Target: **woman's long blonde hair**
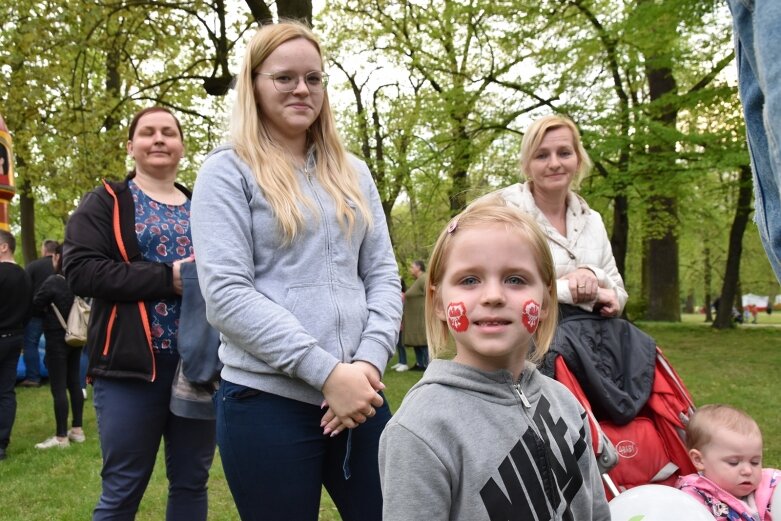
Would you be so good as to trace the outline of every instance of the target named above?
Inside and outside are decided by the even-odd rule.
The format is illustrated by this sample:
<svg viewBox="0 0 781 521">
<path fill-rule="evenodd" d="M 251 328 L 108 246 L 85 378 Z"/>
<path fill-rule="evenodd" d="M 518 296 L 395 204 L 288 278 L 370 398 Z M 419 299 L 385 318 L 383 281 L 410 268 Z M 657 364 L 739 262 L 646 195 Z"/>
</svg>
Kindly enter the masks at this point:
<svg viewBox="0 0 781 521">
<path fill-rule="evenodd" d="M 508 230 L 516 231 L 531 247 L 543 284 L 546 289 L 541 309 L 547 311 L 547 316 L 541 320 L 534 337 L 535 348 L 529 352 L 529 358 L 532 362 L 539 363 L 547 352 L 554 335 L 557 323 L 557 294 L 555 269 L 547 239 L 533 218 L 514 207 L 508 206 L 507 202 L 499 195 L 491 195 L 479 199 L 470 205 L 460 214 L 452 219 L 447 227 L 441 233 L 435 245 L 430 259 L 425 298 L 425 310 L 427 341 L 432 358 L 436 358 L 447 349 L 449 333 L 447 322 L 438 318 L 436 314 L 436 299 L 441 298 L 438 290 L 443 279 L 454 236 L 466 229 L 478 228 L 498 224 L 506 226 Z"/>
<path fill-rule="evenodd" d="M 237 79 L 237 96 L 231 120 L 231 138 L 237 154 L 251 167 L 259 186 L 277 218 L 284 243 L 290 244 L 304 228 L 306 223 L 302 205 L 311 210 L 315 209 L 314 202 L 304 196 L 296 178 L 290 154 L 273 139 L 259 108 L 255 96 L 253 72 L 280 45 L 293 39 L 302 38 L 313 44 L 322 58 L 322 52 L 318 39 L 308 27 L 296 21 L 285 21 L 277 24 L 267 25 L 258 30 L 249 43 Z M 360 212 L 368 226 L 372 225 L 371 211 L 359 185 L 358 175 L 348 159 L 348 154 L 337 133 L 326 90 L 321 111 L 307 133 L 307 147 L 313 147 L 317 159 L 315 176 L 334 200 L 337 219 L 350 235 L 354 231 L 356 212 Z"/>
<path fill-rule="evenodd" d="M 573 121 L 565 116 L 557 115 L 548 115 L 535 120 L 524 135 L 521 147 L 521 173 L 524 178 L 529 179 L 530 165 L 534 154 L 539 147 L 547 132 L 559 128 L 567 128 L 572 132 L 575 151 L 579 161 L 578 169 L 571 185 L 571 189 L 577 189 L 581 181 L 588 173 L 592 166 L 592 162 L 582 143 L 582 139 L 579 130 Z"/>
</svg>

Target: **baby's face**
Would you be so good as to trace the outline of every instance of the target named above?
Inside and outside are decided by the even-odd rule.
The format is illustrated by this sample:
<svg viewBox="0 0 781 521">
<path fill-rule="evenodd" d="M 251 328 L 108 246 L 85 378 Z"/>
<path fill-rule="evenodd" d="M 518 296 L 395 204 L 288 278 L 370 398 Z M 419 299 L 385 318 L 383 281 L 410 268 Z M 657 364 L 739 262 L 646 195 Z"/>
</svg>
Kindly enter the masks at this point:
<svg viewBox="0 0 781 521">
<path fill-rule="evenodd" d="M 727 492 L 738 498 L 742 498 L 755 491 L 759 484 L 762 472 L 762 457 L 763 445 L 761 436 L 758 432 L 748 435 L 725 429 L 714 435 L 710 443 L 700 451 L 693 450 L 692 458 L 696 468 L 705 476 Z"/>
</svg>

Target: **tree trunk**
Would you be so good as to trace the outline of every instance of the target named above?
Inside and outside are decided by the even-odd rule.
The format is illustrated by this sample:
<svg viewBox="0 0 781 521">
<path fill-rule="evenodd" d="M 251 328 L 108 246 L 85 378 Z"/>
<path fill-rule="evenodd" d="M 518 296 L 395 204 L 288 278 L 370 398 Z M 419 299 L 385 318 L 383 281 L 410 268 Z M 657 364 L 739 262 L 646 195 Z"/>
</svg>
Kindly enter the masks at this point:
<svg viewBox="0 0 781 521">
<path fill-rule="evenodd" d="M 713 327 L 719 329 L 725 329 L 733 327 L 732 312 L 733 303 L 739 295 L 739 278 L 743 236 L 751 213 L 752 185 L 752 176 L 750 167 L 746 165 L 740 168 L 738 200 L 734 219 L 730 230 L 728 251 L 725 271 L 719 304 L 715 321 L 713 323 Z"/>
<path fill-rule="evenodd" d="M 19 187 L 18 193 L 20 200 L 19 213 L 20 211 L 21 237 L 21 248 L 25 265 L 38 257 L 38 250 L 35 229 L 35 201 L 31 193 L 31 187 L 26 178 Z"/>
<path fill-rule="evenodd" d="M 676 197 L 663 187 L 674 185 L 673 162 L 668 162 L 665 166 L 671 171 L 648 172 L 654 182 L 650 185 L 658 188 L 659 192 L 649 198 L 648 225 L 653 229 L 647 240 L 648 249 L 647 253 L 648 279 L 646 298 L 647 303 L 646 320 L 680 322 L 678 246 L 675 230 L 678 220 Z M 678 109 L 675 105 L 658 103 L 665 96 L 671 96 L 677 92 L 677 84 L 670 67 L 666 65 L 655 65 L 656 57 L 649 57 L 646 67 L 650 100 L 658 104 L 650 116 L 653 120 L 672 129 L 676 126 Z M 662 154 L 668 157 L 675 157 L 675 142 L 661 139 L 649 147 L 649 155 Z"/>
<path fill-rule="evenodd" d="M 622 277 L 626 280 L 625 274 L 626 264 L 626 259 L 628 248 L 628 232 L 629 228 L 628 207 L 629 207 L 626 195 L 617 195 L 614 197 L 613 216 L 613 223 L 611 235 L 611 245 L 617 268 Z"/>
<path fill-rule="evenodd" d="M 712 299 L 712 274 L 711 255 L 709 247 L 705 247 L 703 252 L 704 262 L 704 292 L 705 296 L 704 300 L 705 322 L 709 323 L 713 321 L 712 307 L 711 303 Z"/>
<path fill-rule="evenodd" d="M 272 23 L 273 19 L 270 9 L 264 0 L 245 0 L 255 21 L 260 25 L 268 23 Z"/>
<path fill-rule="evenodd" d="M 277 0 L 276 4 L 279 18 L 293 19 L 304 22 L 308 25 L 312 26 L 312 0 Z"/>
</svg>

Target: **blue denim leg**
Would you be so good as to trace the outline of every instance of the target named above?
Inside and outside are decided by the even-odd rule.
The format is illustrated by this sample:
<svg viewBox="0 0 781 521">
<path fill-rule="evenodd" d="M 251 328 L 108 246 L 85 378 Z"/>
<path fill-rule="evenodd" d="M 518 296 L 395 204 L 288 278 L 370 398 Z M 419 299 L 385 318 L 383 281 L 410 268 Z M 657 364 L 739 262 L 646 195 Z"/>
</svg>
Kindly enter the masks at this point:
<svg viewBox="0 0 781 521">
<path fill-rule="evenodd" d="M 352 437 L 345 432 L 333 438 L 323 435 L 319 423 L 324 411 L 317 406 L 289 399 L 229 382 L 224 380 L 215 398 L 217 421 L 217 438 L 226 478 L 242 520 L 285 521 L 317 521 L 323 484 L 330 491 L 344 521 L 372 521 L 381 519 L 382 504 L 377 459 L 377 447 L 381 431 L 391 415 L 386 405 L 379 409 L 377 415 L 353 431 Z M 343 470 L 348 438 L 353 439 L 349 461 L 350 479 L 345 479 Z"/>
<path fill-rule="evenodd" d="M 169 480 L 169 494 L 166 520 L 206 520 L 208 507 L 206 493 L 208 474 L 215 448 L 214 421 L 183 419 L 175 416 L 169 412 L 170 391 L 178 356 L 161 355 L 157 358 L 157 380 L 153 382 L 131 379 L 96 378 L 94 382 L 94 400 L 103 460 L 101 497 L 93 513 L 93 520 L 133 520 L 153 470 L 161 439 L 165 439 L 167 475 Z"/>
<path fill-rule="evenodd" d="M 25 328 L 24 335 L 24 347 L 23 354 L 26 371 L 25 379 L 31 381 L 40 382 L 41 376 L 39 350 L 39 345 L 43 331 L 43 320 L 39 317 L 32 317 Z"/>
<path fill-rule="evenodd" d="M 82 389 L 87 389 L 87 372 L 89 361 L 88 353 L 86 349 L 82 349 L 80 357 L 80 362 L 79 379 L 80 385 Z"/>
<path fill-rule="evenodd" d="M 739 79 L 739 86 L 746 124 L 748 143 L 754 178 L 755 200 L 755 220 L 771 265 L 777 277 L 781 282 L 781 150 L 779 146 L 781 135 L 781 63 L 781 3 L 776 0 L 727 0 L 733 15 L 733 24 Z"/>
<path fill-rule="evenodd" d="M 416 357 L 416 364 L 420 367 L 425 369 L 428 365 L 429 359 L 428 354 L 428 350 L 427 346 L 414 346 L 414 349 Z"/>
<path fill-rule="evenodd" d="M 397 342 L 398 362 L 399 363 L 407 366 L 407 356 L 405 347 L 403 343 L 403 331 L 400 331 Z"/>
<path fill-rule="evenodd" d="M 0 449 L 6 449 L 9 444 L 16 413 L 17 404 L 15 392 L 16 370 L 20 352 L 23 344 L 23 334 L 0 338 Z"/>
<path fill-rule="evenodd" d="M 324 468 L 324 485 L 338 509 L 342 521 L 382 521 L 382 496 L 378 462 L 379 438 L 391 416 L 391 412 L 386 400 L 382 407 L 378 408 L 375 416 L 359 427 L 349 432 L 350 436 L 348 443 L 348 433 L 343 433 L 329 441 L 331 447 Z M 346 480 L 343 470 L 343 464 L 349 443 L 349 461 L 350 478 Z"/>
</svg>

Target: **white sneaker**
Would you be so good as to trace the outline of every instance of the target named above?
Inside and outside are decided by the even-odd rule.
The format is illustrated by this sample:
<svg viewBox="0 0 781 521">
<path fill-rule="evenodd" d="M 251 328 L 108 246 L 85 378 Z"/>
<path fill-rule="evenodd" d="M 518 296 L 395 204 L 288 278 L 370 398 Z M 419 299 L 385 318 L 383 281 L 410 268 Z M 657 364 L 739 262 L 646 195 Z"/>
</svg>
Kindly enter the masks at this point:
<svg viewBox="0 0 781 521">
<path fill-rule="evenodd" d="M 409 368 L 408 366 L 403 364 L 399 364 L 399 366 L 395 368 L 395 371 L 398 372 L 404 372 L 409 370 Z"/>
<path fill-rule="evenodd" d="M 64 448 L 69 447 L 69 442 L 67 438 L 62 441 L 58 440 L 57 436 L 52 436 L 54 437 L 49 438 L 42 442 L 35 445 L 35 448 L 40 449 L 47 449 L 55 447 Z"/>
<path fill-rule="evenodd" d="M 86 439 L 85 435 L 83 432 L 77 433 L 71 430 L 69 430 L 67 435 L 68 439 L 69 440 L 76 443 L 83 443 Z"/>
<path fill-rule="evenodd" d="M 87 388 L 82 388 L 83 399 L 84 398 L 86 400 L 88 396 Z"/>
<path fill-rule="evenodd" d="M 397 363 L 392 366 L 391 367 L 392 370 L 396 370 L 402 365 L 399 363 Z"/>
</svg>

